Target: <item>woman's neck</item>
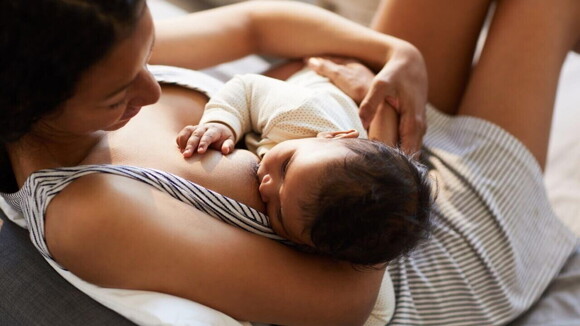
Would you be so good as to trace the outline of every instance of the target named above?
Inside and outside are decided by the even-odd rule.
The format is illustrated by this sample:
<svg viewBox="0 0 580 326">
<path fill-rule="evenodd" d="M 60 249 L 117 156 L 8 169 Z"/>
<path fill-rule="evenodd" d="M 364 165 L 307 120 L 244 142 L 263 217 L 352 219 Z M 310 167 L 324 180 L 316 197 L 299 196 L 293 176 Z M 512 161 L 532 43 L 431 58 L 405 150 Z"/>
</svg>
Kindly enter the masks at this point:
<svg viewBox="0 0 580 326">
<path fill-rule="evenodd" d="M 99 132 L 89 135 L 78 137 L 55 137 L 49 138 L 31 134 L 26 135 L 16 142 L 9 144 L 7 148 L 13 169 L 18 185 L 21 186 L 29 175 L 38 170 L 45 169 L 69 166 L 75 166 L 81 164 L 90 153 L 93 148 L 105 138 L 107 132 Z"/>
</svg>

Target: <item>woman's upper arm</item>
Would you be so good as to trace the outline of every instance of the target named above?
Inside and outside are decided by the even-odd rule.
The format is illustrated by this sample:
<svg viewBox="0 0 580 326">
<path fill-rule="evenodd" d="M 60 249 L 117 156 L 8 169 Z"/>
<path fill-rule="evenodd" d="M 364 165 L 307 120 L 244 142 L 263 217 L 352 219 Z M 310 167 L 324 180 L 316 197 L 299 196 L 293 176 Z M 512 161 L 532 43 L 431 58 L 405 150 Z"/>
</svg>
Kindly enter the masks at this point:
<svg viewBox="0 0 580 326">
<path fill-rule="evenodd" d="M 150 64 L 159 64 L 170 65 L 194 69 L 200 69 L 236 59 L 252 53 L 253 45 L 249 25 L 247 11 L 244 4 L 237 4 L 193 13 L 179 17 L 155 22 L 156 36 L 155 46 L 150 59 Z"/>
<path fill-rule="evenodd" d="M 236 59 L 251 54 L 265 54 L 293 58 L 327 54 L 359 58 L 379 70 L 384 65 L 397 41 L 393 38 L 364 27 L 315 6 L 295 2 L 253 1 L 195 13 L 180 17 L 156 22 L 156 44 L 150 62 L 156 64 L 165 64 L 197 69 Z"/>
<path fill-rule="evenodd" d="M 80 179 L 66 188 L 49 206 L 46 222 L 46 236 L 49 248 L 58 262 L 85 280 L 104 286 L 159 291 L 187 298 L 219 310 L 239 319 L 291 325 L 296 324 L 362 324 L 372 308 L 382 276 L 382 271 L 355 271 L 348 265 L 298 253 L 271 241 L 234 228 L 216 220 L 160 192 L 133 180 L 121 177 L 104 175 L 90 175 Z"/>
</svg>

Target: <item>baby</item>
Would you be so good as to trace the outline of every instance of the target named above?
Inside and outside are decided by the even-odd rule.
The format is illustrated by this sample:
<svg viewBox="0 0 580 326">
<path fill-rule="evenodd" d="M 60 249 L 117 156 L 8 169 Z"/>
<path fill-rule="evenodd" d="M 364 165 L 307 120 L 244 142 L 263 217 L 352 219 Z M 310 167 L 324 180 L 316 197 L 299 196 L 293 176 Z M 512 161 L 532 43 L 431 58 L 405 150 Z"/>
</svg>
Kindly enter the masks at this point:
<svg viewBox="0 0 580 326">
<path fill-rule="evenodd" d="M 184 157 L 189 157 L 196 151 L 202 155 L 210 147 L 218 149 L 224 154 L 231 153 L 236 143 L 244 136 L 247 147 L 262 158 L 257 172 L 260 194 L 274 232 L 307 250 L 359 265 L 373 265 L 386 262 L 407 253 L 428 235 L 431 200 L 431 189 L 425 168 L 400 151 L 377 141 L 365 139 L 367 134 L 358 116 L 358 108 L 355 102 L 326 79 L 305 68 L 285 82 L 259 75 L 248 74 L 234 77 L 209 101 L 199 125 L 185 127 L 176 138 Z"/>
</svg>

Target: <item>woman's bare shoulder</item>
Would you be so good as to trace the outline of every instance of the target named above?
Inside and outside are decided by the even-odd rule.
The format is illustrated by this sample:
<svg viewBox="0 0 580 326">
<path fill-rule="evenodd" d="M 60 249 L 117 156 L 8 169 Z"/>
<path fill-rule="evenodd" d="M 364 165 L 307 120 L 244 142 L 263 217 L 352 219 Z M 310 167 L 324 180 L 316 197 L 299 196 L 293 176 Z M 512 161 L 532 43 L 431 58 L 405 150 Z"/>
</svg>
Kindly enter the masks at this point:
<svg viewBox="0 0 580 326">
<path fill-rule="evenodd" d="M 144 203 L 148 200 L 147 195 L 152 189 L 146 185 L 122 176 L 95 173 L 81 177 L 70 184 L 54 197 L 47 209 L 45 216 L 45 233 L 47 244 L 51 253 L 57 260 L 75 254 L 76 249 L 80 249 L 79 245 L 88 244 L 108 228 L 115 219 L 121 219 L 126 215 L 139 214 Z"/>
</svg>

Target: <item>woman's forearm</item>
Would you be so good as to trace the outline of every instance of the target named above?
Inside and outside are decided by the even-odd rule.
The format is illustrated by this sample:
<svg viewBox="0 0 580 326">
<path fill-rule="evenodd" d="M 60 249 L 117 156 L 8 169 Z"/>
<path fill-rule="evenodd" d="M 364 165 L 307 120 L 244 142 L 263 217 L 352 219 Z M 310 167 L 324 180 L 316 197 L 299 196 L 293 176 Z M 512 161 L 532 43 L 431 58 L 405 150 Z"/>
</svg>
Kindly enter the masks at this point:
<svg viewBox="0 0 580 326">
<path fill-rule="evenodd" d="M 251 27 L 257 41 L 255 44 L 257 52 L 279 56 L 301 57 L 325 54 L 356 58 L 364 62 L 377 71 L 383 67 L 391 53 L 392 49 L 403 42 L 397 39 L 377 32 L 348 20 L 321 8 L 300 3 L 276 2 L 262 2 L 260 6 L 255 6 L 250 12 L 252 26 Z"/>
<path fill-rule="evenodd" d="M 235 59 L 250 54 L 257 53 L 292 58 L 326 54 L 353 57 L 363 61 L 378 71 L 387 61 L 393 48 L 405 42 L 371 30 L 315 6 L 292 2 L 268 2 L 252 1 L 246 3 L 223 7 L 157 23 L 157 42 L 151 62 L 181 66 L 196 69 Z"/>
</svg>

